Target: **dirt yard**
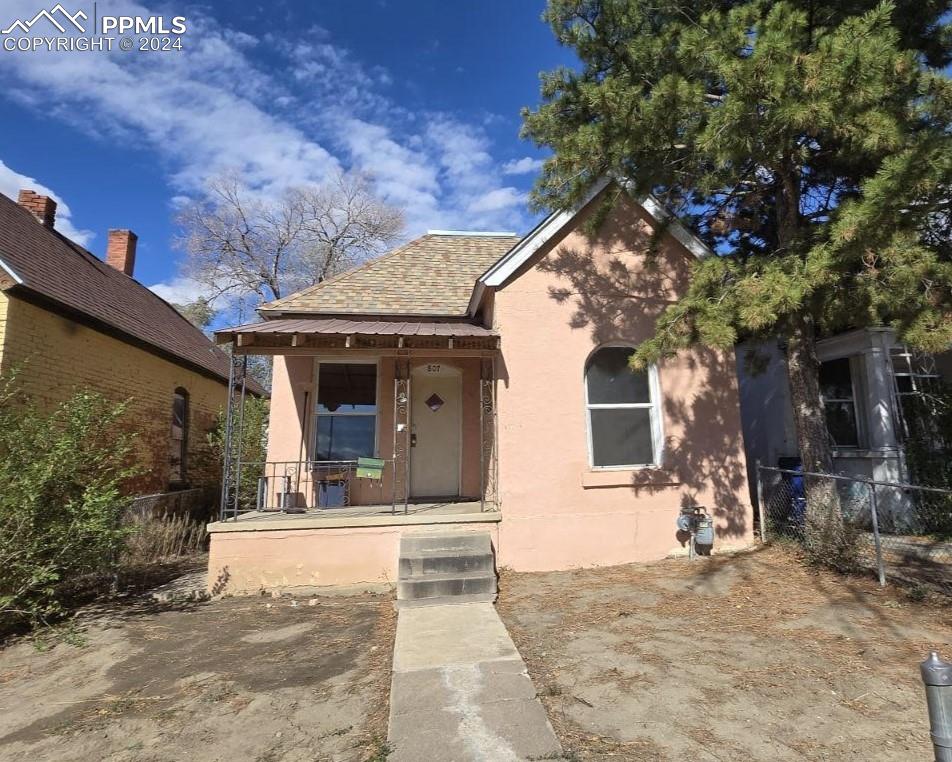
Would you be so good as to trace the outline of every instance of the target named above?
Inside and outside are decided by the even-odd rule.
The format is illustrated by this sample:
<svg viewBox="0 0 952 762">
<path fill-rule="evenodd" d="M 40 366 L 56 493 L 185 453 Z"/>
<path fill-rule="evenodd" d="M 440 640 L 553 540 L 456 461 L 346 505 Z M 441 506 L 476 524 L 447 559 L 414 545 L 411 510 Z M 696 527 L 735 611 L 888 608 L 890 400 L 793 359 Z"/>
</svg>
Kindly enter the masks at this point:
<svg viewBox="0 0 952 762">
<path fill-rule="evenodd" d="M 167 607 L 141 604 L 113 606 L 83 620 L 85 646 L 62 644 L 42 652 L 26 639 L 0 651 L 0 759 L 58 760 L 217 761 L 377 760 L 384 759 L 391 657 L 395 619 L 390 597 L 368 595 L 354 597 L 303 599 L 242 598 Z"/>
<path fill-rule="evenodd" d="M 568 755 L 583 760 L 898 760 L 932 760 L 924 697 L 917 666 L 931 648 L 952 655 L 952 607 L 945 601 L 914 602 L 903 590 L 882 591 L 871 581 L 816 572 L 799 564 L 788 551 L 777 548 L 736 556 L 558 573 L 502 575 L 499 611 L 525 660 Z"/>
</svg>

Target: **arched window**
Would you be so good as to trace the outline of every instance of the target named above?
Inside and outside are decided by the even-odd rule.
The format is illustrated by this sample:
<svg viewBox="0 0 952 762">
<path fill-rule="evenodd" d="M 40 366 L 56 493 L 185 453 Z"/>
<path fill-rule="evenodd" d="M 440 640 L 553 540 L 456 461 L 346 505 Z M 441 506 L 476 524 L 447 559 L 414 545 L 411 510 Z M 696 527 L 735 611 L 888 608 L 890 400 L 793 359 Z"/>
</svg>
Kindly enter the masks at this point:
<svg viewBox="0 0 952 762">
<path fill-rule="evenodd" d="M 172 485 L 183 485 L 187 480 L 187 459 L 189 408 L 188 392 L 182 388 L 177 388 L 173 394 L 170 445 L 170 481 Z"/>
<path fill-rule="evenodd" d="M 625 346 L 606 346 L 596 350 L 588 359 L 585 370 L 586 402 L 588 423 L 590 462 L 594 468 L 616 468 L 660 465 L 662 444 L 657 377 L 654 366 L 644 371 L 632 371 L 628 362 L 635 349 Z"/>
</svg>

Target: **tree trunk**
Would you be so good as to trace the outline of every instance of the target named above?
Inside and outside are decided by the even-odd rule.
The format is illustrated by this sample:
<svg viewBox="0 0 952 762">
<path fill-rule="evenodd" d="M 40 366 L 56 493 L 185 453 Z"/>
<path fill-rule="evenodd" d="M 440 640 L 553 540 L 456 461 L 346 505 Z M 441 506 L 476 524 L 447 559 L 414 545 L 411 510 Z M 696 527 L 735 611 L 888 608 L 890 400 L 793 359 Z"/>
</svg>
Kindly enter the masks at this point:
<svg viewBox="0 0 952 762">
<path fill-rule="evenodd" d="M 833 459 L 819 387 L 819 365 L 815 345 L 815 331 L 812 319 L 809 315 L 799 315 L 793 321 L 788 336 L 787 369 L 799 450 L 804 470 L 823 473 L 832 473 Z"/>
<path fill-rule="evenodd" d="M 793 319 L 788 336 L 787 368 L 791 399 L 797 431 L 797 440 L 804 471 L 824 474 L 833 472 L 833 456 L 819 384 L 819 365 L 815 345 L 815 330 L 812 317 L 802 313 Z M 836 480 L 829 478 L 805 476 L 803 480 L 806 502 L 804 529 L 805 549 L 813 561 L 846 571 L 855 568 L 857 543 L 852 530 L 844 521 Z"/>
</svg>

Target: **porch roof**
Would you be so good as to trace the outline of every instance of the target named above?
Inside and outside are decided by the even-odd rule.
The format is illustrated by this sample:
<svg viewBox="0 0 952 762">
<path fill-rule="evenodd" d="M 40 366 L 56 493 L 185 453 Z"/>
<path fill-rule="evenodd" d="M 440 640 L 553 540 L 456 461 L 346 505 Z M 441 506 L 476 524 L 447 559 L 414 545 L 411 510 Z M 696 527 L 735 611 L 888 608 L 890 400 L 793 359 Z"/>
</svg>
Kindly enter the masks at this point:
<svg viewBox="0 0 952 762">
<path fill-rule="evenodd" d="M 219 344 L 233 342 L 238 346 L 271 345 L 284 344 L 289 341 L 291 346 L 305 347 L 315 345 L 313 340 L 328 339 L 338 339 L 349 343 L 353 337 L 364 337 L 370 342 L 379 339 L 402 343 L 404 339 L 431 342 L 435 340 L 452 348 L 454 339 L 487 348 L 494 348 L 498 342 L 498 333 L 482 326 L 462 321 L 437 322 L 433 321 L 355 320 L 339 318 L 270 319 L 269 320 L 227 328 L 215 332 L 215 339 Z M 382 346 L 379 342 L 371 345 Z"/>
</svg>

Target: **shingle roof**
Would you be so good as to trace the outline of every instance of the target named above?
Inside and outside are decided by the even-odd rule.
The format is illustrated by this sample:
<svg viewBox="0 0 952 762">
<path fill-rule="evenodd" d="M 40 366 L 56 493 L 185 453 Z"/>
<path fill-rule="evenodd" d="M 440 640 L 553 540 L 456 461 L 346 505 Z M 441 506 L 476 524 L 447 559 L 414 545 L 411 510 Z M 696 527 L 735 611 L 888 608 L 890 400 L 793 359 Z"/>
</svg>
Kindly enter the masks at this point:
<svg viewBox="0 0 952 762">
<path fill-rule="evenodd" d="M 120 272 L 63 236 L 37 222 L 32 214 L 0 193 L 0 261 L 17 282 L 6 284 L 12 293 L 29 292 L 89 319 L 98 326 L 105 326 L 136 341 L 149 345 L 163 354 L 228 381 L 229 357 L 164 300 L 132 278 Z"/>
<path fill-rule="evenodd" d="M 306 314 L 450 316 L 457 317 L 466 315 L 469 300 L 477 278 L 519 240 L 518 236 L 506 235 L 428 233 L 391 252 L 354 269 L 287 297 L 262 305 L 260 310 L 266 317 L 269 312 Z"/>
</svg>

